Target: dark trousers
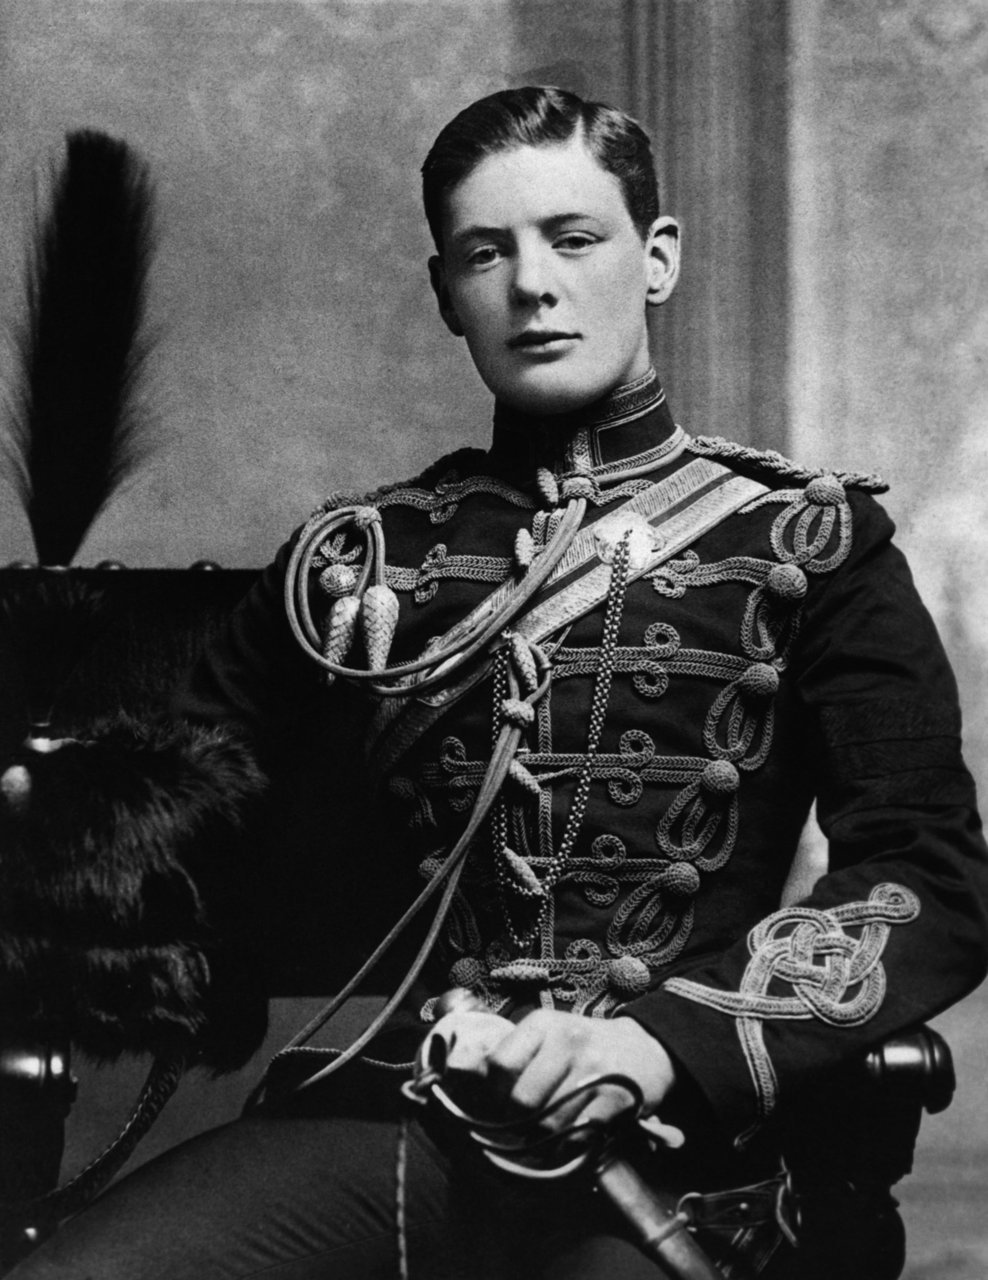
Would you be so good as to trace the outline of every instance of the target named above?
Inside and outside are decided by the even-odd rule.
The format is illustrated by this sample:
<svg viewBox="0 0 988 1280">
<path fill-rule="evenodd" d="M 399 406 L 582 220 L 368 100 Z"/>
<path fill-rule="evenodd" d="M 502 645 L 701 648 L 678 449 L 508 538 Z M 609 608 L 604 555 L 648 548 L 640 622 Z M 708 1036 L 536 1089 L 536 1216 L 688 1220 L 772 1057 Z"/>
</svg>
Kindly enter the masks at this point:
<svg viewBox="0 0 988 1280">
<path fill-rule="evenodd" d="M 103 1196 L 10 1273 L 10 1280 L 199 1280 L 266 1276 L 267 1280 L 392 1280 L 405 1274 L 412 1280 L 656 1280 L 662 1273 L 624 1233 L 623 1224 L 588 1184 L 569 1181 L 546 1188 L 491 1172 L 472 1150 L 460 1150 L 427 1122 L 311 1114 L 255 1114 L 183 1144 L 116 1183 Z M 847 1255 L 818 1271 L 812 1256 L 784 1245 L 769 1263 L 761 1280 L 805 1280 L 810 1277 L 874 1280 L 898 1274 Z M 841 1221 L 832 1224 L 839 1238 Z"/>
<path fill-rule="evenodd" d="M 572 1205 L 554 1191 L 542 1207 L 528 1184 L 507 1185 L 475 1168 L 467 1177 L 417 1121 L 406 1125 L 403 1152 L 399 1150 L 400 1127 L 394 1120 L 266 1116 L 246 1118 L 191 1140 L 121 1180 L 11 1273 L 11 1280 L 203 1280 L 265 1276 L 270 1280 L 393 1279 L 400 1275 L 400 1248 L 405 1247 L 410 1280 L 478 1280 L 489 1275 L 622 1280 L 655 1280 L 656 1268 L 605 1221 L 599 1224 L 595 1197 L 577 1191 Z M 398 1229 L 399 1177 L 403 1185 L 404 1247 Z M 558 1236 L 565 1227 L 568 1241 L 561 1250 Z"/>
</svg>

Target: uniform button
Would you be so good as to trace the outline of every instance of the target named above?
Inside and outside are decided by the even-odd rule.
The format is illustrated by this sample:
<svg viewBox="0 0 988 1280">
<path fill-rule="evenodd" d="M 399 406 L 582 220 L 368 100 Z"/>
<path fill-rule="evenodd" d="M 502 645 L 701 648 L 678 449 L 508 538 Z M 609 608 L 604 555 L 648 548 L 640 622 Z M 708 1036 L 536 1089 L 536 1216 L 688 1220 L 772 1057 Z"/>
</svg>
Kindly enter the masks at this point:
<svg viewBox="0 0 988 1280">
<path fill-rule="evenodd" d="M 711 761 L 704 769 L 701 778 L 701 784 L 705 790 L 713 795 L 722 796 L 729 796 L 736 792 L 740 783 L 740 777 L 737 769 L 730 761 L 722 760 Z"/>
<path fill-rule="evenodd" d="M 685 898 L 694 896 L 699 890 L 701 882 L 699 872 L 692 864 L 685 862 L 674 863 L 663 871 L 659 879 L 659 887 L 669 894 Z"/>
<path fill-rule="evenodd" d="M 319 577 L 319 584 L 326 593 L 334 597 L 338 598 L 351 593 L 357 581 L 357 572 L 352 565 L 336 563 L 330 565 L 323 570 Z"/>
<path fill-rule="evenodd" d="M 778 671 L 768 663 L 754 663 L 748 667 L 739 679 L 738 686 L 742 694 L 754 699 L 766 699 L 775 695 L 780 683 Z"/>
<path fill-rule="evenodd" d="M 644 961 L 637 957 L 626 955 L 609 961 L 607 966 L 610 985 L 619 991 L 629 994 L 640 994 L 648 989 L 650 982 L 650 972 Z"/>
<path fill-rule="evenodd" d="M 834 506 L 839 505 L 845 501 L 845 489 L 839 480 L 833 475 L 828 474 L 811 479 L 805 489 L 805 495 L 808 501 L 821 506 Z"/>
<path fill-rule="evenodd" d="M 805 596 L 807 589 L 806 575 L 800 567 L 794 564 L 781 564 L 772 567 L 767 576 L 766 587 L 770 594 L 783 601 L 795 603 Z"/>
</svg>

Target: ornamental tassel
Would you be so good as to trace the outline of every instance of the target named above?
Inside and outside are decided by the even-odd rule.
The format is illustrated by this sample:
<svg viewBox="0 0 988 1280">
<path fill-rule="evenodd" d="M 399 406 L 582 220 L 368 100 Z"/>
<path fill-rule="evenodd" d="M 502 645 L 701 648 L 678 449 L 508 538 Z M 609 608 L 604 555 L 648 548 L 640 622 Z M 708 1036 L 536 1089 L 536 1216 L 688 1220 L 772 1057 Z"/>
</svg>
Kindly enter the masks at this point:
<svg viewBox="0 0 988 1280">
<path fill-rule="evenodd" d="M 546 507 L 554 509 L 559 506 L 560 494 L 558 483 L 552 472 L 544 467 L 538 467 L 536 477 L 537 488 Z"/>
<path fill-rule="evenodd" d="M 516 757 L 510 762 L 508 770 L 508 777 L 531 798 L 539 799 L 541 795 L 541 788 L 537 780 L 532 774 Z"/>
<path fill-rule="evenodd" d="M 509 640 L 512 657 L 524 691 L 528 694 L 532 694 L 539 685 L 539 676 L 531 646 L 527 640 L 517 633 L 512 633 Z"/>
<path fill-rule="evenodd" d="M 385 584 L 378 584 L 368 587 L 363 597 L 361 616 L 364 640 L 370 671 L 382 671 L 386 666 L 398 619 L 399 609 L 398 598 L 392 589 Z"/>
<path fill-rule="evenodd" d="M 519 892 L 527 896 L 544 896 L 543 888 L 528 861 L 506 846 L 503 850 L 503 855 L 516 878 L 513 887 Z"/>
<path fill-rule="evenodd" d="M 347 595 L 334 601 L 329 614 L 322 652 L 325 659 L 341 666 L 351 648 L 355 632 L 357 616 L 360 610 L 360 601 L 357 596 Z M 331 683 L 335 678 L 335 673 L 326 672 L 327 683 Z"/>
<path fill-rule="evenodd" d="M 533 562 L 535 554 L 535 544 L 531 533 L 527 528 L 521 527 L 517 532 L 514 545 L 514 556 L 518 568 L 524 572 L 530 568 Z"/>
</svg>

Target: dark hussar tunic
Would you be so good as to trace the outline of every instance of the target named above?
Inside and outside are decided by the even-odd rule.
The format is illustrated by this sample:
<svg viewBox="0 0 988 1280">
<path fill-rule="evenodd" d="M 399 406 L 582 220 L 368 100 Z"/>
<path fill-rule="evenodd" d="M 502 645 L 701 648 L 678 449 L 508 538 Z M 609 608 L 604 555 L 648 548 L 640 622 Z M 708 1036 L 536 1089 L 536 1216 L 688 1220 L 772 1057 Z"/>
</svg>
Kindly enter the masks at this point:
<svg viewBox="0 0 988 1280">
<path fill-rule="evenodd" d="M 371 523 L 383 531 L 387 581 L 401 603 L 390 663 L 410 660 L 450 631 L 500 585 L 517 581 L 550 536 L 569 492 L 588 495 L 583 565 L 572 565 L 528 606 L 538 625 L 513 624 L 550 655 L 552 686 L 536 706 L 502 793 L 470 856 L 443 936 L 414 1007 L 428 1021 L 431 998 L 453 985 L 469 987 L 508 1015 L 542 1005 L 590 1016 L 632 1016 L 663 1042 L 723 1136 L 744 1144 L 776 1111 L 889 1035 L 932 1016 L 971 989 L 984 972 L 986 864 L 971 779 L 962 761 L 956 688 L 942 647 L 892 538 L 893 524 L 871 495 L 874 479 L 803 471 L 781 458 L 676 430 L 653 374 L 584 414 L 551 427 L 499 410 L 490 452 L 463 451 L 417 480 L 358 500 L 359 517 L 321 547 L 309 596 L 317 618 L 352 587 Z M 508 676 L 515 652 L 509 635 L 475 680 L 456 677 L 440 696 L 367 703 L 367 767 L 404 837 L 395 856 L 432 876 L 464 826 L 511 700 Z M 282 604 L 285 551 L 233 621 L 229 637 L 198 674 L 185 709 L 195 716 L 233 721 L 260 742 L 287 710 L 308 706 L 324 677 L 290 636 Z M 797 842 L 813 799 L 831 849 L 829 870 L 802 901 L 780 905 Z M 566 584 L 594 571 L 601 586 L 582 612 L 567 607 Z M 734 506 L 719 513 L 711 494 L 727 481 Z M 611 569 L 623 544 L 630 561 L 626 584 Z M 367 894 L 389 869 L 370 865 Z"/>
</svg>

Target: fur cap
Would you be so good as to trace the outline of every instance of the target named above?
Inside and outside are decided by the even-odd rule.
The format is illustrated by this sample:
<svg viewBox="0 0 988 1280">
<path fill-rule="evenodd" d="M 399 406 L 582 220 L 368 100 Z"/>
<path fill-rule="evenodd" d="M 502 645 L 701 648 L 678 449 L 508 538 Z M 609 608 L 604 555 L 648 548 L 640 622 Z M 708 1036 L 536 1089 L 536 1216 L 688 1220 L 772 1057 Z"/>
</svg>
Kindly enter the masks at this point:
<svg viewBox="0 0 988 1280">
<path fill-rule="evenodd" d="M 220 1071 L 238 1066 L 257 1048 L 265 1029 L 265 1002 L 250 944 L 249 909 L 257 874 L 248 836 L 265 781 L 247 747 L 221 730 L 182 723 L 154 726 L 122 718 L 99 726 L 85 742 L 70 741 L 47 755 L 24 749 L 0 778 L 0 1010 L 8 1018 L 53 1021 L 89 1056 L 109 1060 L 125 1052 L 164 1052 L 192 1039 L 200 1060 Z"/>
</svg>

